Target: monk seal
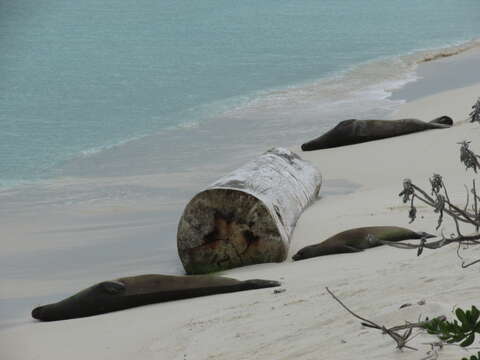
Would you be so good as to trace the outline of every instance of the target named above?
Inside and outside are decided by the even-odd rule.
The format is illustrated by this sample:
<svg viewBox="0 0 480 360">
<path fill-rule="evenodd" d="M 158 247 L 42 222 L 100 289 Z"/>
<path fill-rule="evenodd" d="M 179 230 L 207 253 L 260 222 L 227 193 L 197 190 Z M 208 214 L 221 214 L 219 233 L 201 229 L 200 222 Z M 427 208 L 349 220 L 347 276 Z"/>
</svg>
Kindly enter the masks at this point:
<svg viewBox="0 0 480 360">
<path fill-rule="evenodd" d="M 137 276 L 120 278 L 115 280 L 101 282 L 81 291 L 70 297 L 58 302 L 38 307 L 32 311 L 32 317 L 42 321 L 53 321 L 85 317 L 155 303 L 209 295 L 272 287 L 280 286 L 279 282 L 275 281 L 255 279 L 242 281 L 226 277 L 206 275 L 178 276 L 168 275 L 149 274 Z"/>
<path fill-rule="evenodd" d="M 339 233 L 329 238 L 318 244 L 311 245 L 303 248 L 296 253 L 292 258 L 295 261 L 319 256 L 343 253 L 359 252 L 365 249 L 382 245 L 379 240 L 391 241 L 393 242 L 410 239 L 432 238 L 436 236 L 423 232 L 415 232 L 405 228 L 393 226 L 374 226 L 370 227 L 364 227 L 347 230 Z"/>
<path fill-rule="evenodd" d="M 308 151 L 331 148 L 360 143 L 412 133 L 433 129 L 439 129 L 448 128 L 453 124 L 453 120 L 447 116 L 443 116 L 427 122 L 416 119 L 382 120 L 362 120 L 352 119 L 342 121 L 333 128 L 321 136 L 315 139 L 305 143 L 301 147 L 303 151 Z"/>
</svg>

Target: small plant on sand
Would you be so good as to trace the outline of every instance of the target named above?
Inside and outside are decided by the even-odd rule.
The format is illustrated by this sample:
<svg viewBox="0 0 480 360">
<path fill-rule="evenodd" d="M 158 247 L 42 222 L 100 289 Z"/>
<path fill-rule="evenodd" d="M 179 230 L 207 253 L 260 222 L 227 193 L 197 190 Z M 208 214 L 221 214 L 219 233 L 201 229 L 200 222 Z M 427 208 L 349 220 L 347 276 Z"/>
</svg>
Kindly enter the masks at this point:
<svg viewBox="0 0 480 360">
<path fill-rule="evenodd" d="M 480 351 L 476 354 L 478 355 L 473 355 L 469 357 L 471 358 L 467 358 L 465 357 L 461 359 L 463 360 L 480 360 Z"/>
<path fill-rule="evenodd" d="M 474 342 L 476 333 L 480 335 L 480 323 L 479 319 L 480 315 L 480 311 L 473 305 L 472 309 L 464 311 L 463 309 L 457 308 L 455 312 L 457 319 L 449 321 L 443 318 L 436 318 L 424 323 L 423 326 L 427 331 L 430 334 L 438 336 L 441 340 L 449 344 L 460 342 L 460 346 L 465 347 L 469 346 Z"/>
<path fill-rule="evenodd" d="M 473 110 L 472 111 L 469 116 L 470 116 L 471 122 L 480 122 L 480 97 L 472 107 Z"/>
<path fill-rule="evenodd" d="M 446 236 L 442 234 L 441 239 L 427 242 L 425 238 L 420 240 L 420 244 L 402 243 L 394 243 L 385 241 L 381 241 L 382 243 L 399 248 L 410 249 L 417 249 L 417 256 L 421 255 L 424 249 L 436 249 L 453 243 L 458 245 L 457 254 L 462 261 L 462 267 L 467 267 L 480 262 L 480 259 L 469 262 L 464 261 L 460 254 L 460 248 L 480 244 L 480 198 L 475 179 L 472 180 L 472 184 L 470 188 L 466 186 L 467 194 L 467 199 L 463 206 L 455 204 L 451 199 L 442 176 L 435 173 L 429 180 L 431 188 L 430 193 L 416 185 L 409 179 L 403 180 L 403 188 L 399 195 L 401 196 L 404 203 L 409 203 L 410 207 L 408 215 L 411 223 L 417 219 L 417 209 L 415 205 L 415 201 L 420 201 L 433 209 L 438 216 L 436 229 L 439 229 L 444 220 L 444 216 L 448 216 L 455 223 L 456 233 Z M 480 156 L 474 153 L 470 148 L 470 142 L 464 141 L 460 143 L 460 160 L 465 166 L 467 170 L 472 169 L 476 174 L 480 167 Z M 474 231 L 473 235 L 464 235 L 461 229 L 461 226 L 469 225 L 473 227 Z"/>
<path fill-rule="evenodd" d="M 480 334 L 480 311 L 474 306 L 469 310 L 464 310 L 458 307 L 455 312 L 456 318 L 452 321 L 448 321 L 445 316 L 441 316 L 416 322 L 404 322 L 406 324 L 389 327 L 374 322 L 355 313 L 349 308 L 327 287 L 326 290 L 328 294 L 353 316 L 360 320 L 363 326 L 379 330 L 394 340 L 399 350 L 407 349 L 414 350 L 418 350 L 407 344 L 419 334 L 426 331 L 428 334 L 437 336 L 440 341 L 429 343 L 424 345 L 430 345 L 431 349 L 422 360 L 434 360 L 438 358 L 440 349 L 441 351 L 445 344 L 449 344 L 458 345 L 465 348 L 473 344 L 475 338 L 475 334 Z M 462 358 L 462 360 L 480 360 L 480 352 L 476 355 L 471 355 L 470 358 Z"/>
</svg>

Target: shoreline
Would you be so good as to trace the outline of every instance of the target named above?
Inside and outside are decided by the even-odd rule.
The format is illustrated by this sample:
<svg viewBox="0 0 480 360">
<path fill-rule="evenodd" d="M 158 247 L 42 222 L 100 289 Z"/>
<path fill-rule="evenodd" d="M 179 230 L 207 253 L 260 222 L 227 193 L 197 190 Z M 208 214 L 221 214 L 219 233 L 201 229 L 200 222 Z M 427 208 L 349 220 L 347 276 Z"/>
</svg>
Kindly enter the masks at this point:
<svg viewBox="0 0 480 360">
<path fill-rule="evenodd" d="M 438 64 L 449 61 L 457 62 L 462 58 L 480 49 L 480 37 L 454 44 L 414 50 L 396 55 L 383 56 L 348 66 L 342 70 L 337 70 L 318 79 L 305 80 L 294 84 L 264 89 L 184 110 L 182 116 L 187 122 L 171 128 L 160 129 L 152 133 L 121 140 L 116 143 L 83 150 L 79 153 L 61 161 L 48 170 L 51 175 L 34 180 L 19 180 L 18 184 L 13 183 L 0 188 L 0 193 L 45 186 L 65 179 L 88 176 L 93 177 L 135 175 L 144 172 L 154 173 L 159 162 L 173 170 L 181 170 L 176 164 L 179 162 L 195 166 L 199 160 L 194 161 L 172 154 L 168 155 L 173 159 L 159 157 L 145 160 L 148 168 L 137 167 L 138 157 L 128 159 L 133 151 L 152 150 L 161 153 L 182 142 L 182 137 L 193 137 L 220 126 L 224 120 L 230 123 L 240 120 L 251 124 L 237 129 L 249 133 L 258 125 L 253 122 L 264 121 L 278 124 L 275 118 L 285 111 L 291 116 L 296 113 L 300 114 L 298 127 L 305 127 L 293 139 L 277 135 L 286 131 L 285 126 L 277 127 L 275 142 L 269 143 L 267 148 L 275 145 L 291 146 L 303 138 L 314 126 L 318 126 L 317 116 L 328 119 L 322 126 L 326 129 L 340 119 L 369 113 L 376 107 L 374 114 L 382 117 L 403 101 L 440 91 L 445 84 L 427 85 L 428 89 L 407 96 L 407 89 L 426 83 L 422 73 L 424 69 L 432 69 Z M 322 106 L 335 108 L 332 113 L 317 114 Z M 124 156 L 132 163 L 133 169 L 128 168 L 120 161 Z M 351 110 L 341 114 L 343 105 L 336 105 L 337 102 L 352 106 Z M 476 81 L 462 76 L 457 86 L 462 86 L 461 82 Z M 151 145 L 159 140 L 166 141 L 166 146 Z M 192 119 L 192 112 L 202 113 L 198 119 Z M 257 119 L 249 119 L 252 105 L 256 114 L 252 114 Z M 364 103 L 364 106 L 354 106 L 353 103 Z M 473 71 L 471 78 L 480 77 Z M 435 69 L 432 73 L 441 73 L 441 69 Z M 348 97 L 340 97 L 341 93 L 348 93 Z M 170 142 L 164 138 L 174 138 L 175 142 Z M 461 74 L 466 75 L 463 67 Z M 251 152 L 252 157 L 258 152 Z M 185 130 L 192 134 L 186 135 Z"/>
<path fill-rule="evenodd" d="M 389 98 L 393 100 L 401 100 L 410 101 L 440 92 L 473 85 L 480 82 L 480 74 L 477 70 L 480 59 L 480 50 L 477 45 L 455 55 L 451 55 L 427 62 L 419 63 L 417 70 L 416 68 L 417 77 L 416 81 L 408 83 L 399 89 L 395 90 Z"/>
</svg>

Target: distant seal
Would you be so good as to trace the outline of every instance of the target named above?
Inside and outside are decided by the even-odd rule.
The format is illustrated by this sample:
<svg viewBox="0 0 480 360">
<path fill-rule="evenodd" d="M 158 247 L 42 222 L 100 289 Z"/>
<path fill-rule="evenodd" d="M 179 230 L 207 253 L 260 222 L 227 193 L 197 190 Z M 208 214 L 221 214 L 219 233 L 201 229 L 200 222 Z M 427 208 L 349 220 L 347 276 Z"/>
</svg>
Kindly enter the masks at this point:
<svg viewBox="0 0 480 360">
<path fill-rule="evenodd" d="M 272 287 L 280 286 L 280 282 L 274 281 L 257 279 L 242 281 L 226 277 L 205 275 L 177 276 L 152 274 L 120 278 L 115 280 L 102 282 L 81 291 L 74 295 L 56 303 L 46 305 L 35 308 L 32 312 L 32 317 L 42 321 L 51 321 L 85 317 L 155 303 L 209 295 Z"/>
<path fill-rule="evenodd" d="M 430 234 L 422 232 L 415 232 L 405 228 L 393 226 L 373 226 L 371 227 L 364 227 L 347 230 L 339 233 L 318 244 L 307 246 L 298 251 L 292 258 L 295 261 L 319 256 L 343 253 L 359 252 L 365 249 L 382 245 L 378 240 L 392 241 L 393 242 L 410 239 L 430 238 L 435 236 Z"/>
<path fill-rule="evenodd" d="M 366 142 L 386 138 L 433 129 L 441 129 L 450 127 L 454 122 L 449 116 L 442 116 L 429 122 L 426 122 L 416 119 L 382 120 L 360 120 L 352 119 L 342 121 L 333 128 L 321 136 L 315 139 L 305 143 L 301 147 L 303 151 L 309 151 L 336 147 Z"/>
</svg>

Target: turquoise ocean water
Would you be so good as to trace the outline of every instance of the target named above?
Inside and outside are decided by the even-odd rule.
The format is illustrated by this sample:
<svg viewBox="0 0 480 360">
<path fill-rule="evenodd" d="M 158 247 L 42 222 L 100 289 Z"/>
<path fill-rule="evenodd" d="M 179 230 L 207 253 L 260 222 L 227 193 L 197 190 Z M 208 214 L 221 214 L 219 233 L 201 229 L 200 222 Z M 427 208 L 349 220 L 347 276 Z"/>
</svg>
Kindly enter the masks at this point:
<svg viewBox="0 0 480 360">
<path fill-rule="evenodd" d="M 455 51 L 459 46 L 480 36 L 480 2 L 476 0 L 334 0 L 288 1 L 284 0 L 202 1 L 141 0 L 133 2 L 84 0 L 16 0 L 0 2 L 0 183 L 3 187 L 73 173 L 95 172 L 95 161 L 88 165 L 88 159 L 107 149 L 118 149 L 118 156 L 111 152 L 108 162 L 138 156 L 121 149 L 123 144 L 157 134 L 163 134 L 154 143 L 165 141 L 168 145 L 162 152 L 163 157 L 145 165 L 150 172 L 155 167 L 168 167 L 168 152 L 179 152 L 176 146 L 191 142 L 192 128 L 208 127 L 209 121 L 251 121 L 264 127 L 245 134 L 246 139 L 262 130 L 282 145 L 287 127 L 305 127 L 299 134 L 307 132 L 313 123 L 328 126 L 337 118 L 387 107 L 388 90 L 412 80 L 412 67 L 425 56 L 440 51 Z M 133 147 L 135 151 L 155 152 L 157 144 L 149 151 L 149 145 Z M 137 166 L 132 171 L 145 172 L 144 168 Z M 301 138 L 291 135 L 290 142 Z"/>
</svg>

